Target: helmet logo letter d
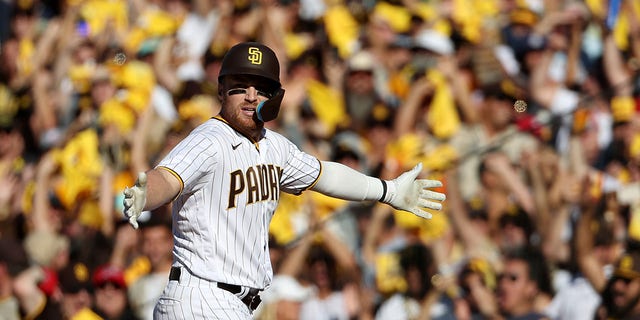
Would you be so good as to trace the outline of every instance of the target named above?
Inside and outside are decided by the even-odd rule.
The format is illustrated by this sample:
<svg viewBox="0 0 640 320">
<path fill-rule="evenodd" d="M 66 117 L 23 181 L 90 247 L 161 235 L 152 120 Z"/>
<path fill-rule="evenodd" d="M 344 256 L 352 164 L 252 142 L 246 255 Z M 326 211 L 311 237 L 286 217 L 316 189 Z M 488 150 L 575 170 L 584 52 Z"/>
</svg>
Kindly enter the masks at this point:
<svg viewBox="0 0 640 320">
<path fill-rule="evenodd" d="M 262 53 L 259 49 L 259 48 L 254 47 L 250 47 L 248 51 L 249 54 L 248 59 L 252 64 L 255 64 L 260 65 L 262 62 Z"/>
</svg>

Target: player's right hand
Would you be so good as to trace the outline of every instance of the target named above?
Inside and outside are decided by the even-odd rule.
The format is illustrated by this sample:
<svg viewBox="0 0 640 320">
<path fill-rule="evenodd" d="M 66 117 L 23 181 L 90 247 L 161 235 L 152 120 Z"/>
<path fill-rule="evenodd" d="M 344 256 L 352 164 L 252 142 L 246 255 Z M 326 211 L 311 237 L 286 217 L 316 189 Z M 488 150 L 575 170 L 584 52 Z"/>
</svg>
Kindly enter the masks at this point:
<svg viewBox="0 0 640 320">
<path fill-rule="evenodd" d="M 124 205 L 123 214 L 129 219 L 129 223 L 136 229 L 138 229 L 138 224 L 137 219 L 141 214 L 144 208 L 146 202 L 147 182 L 147 177 L 145 172 L 139 172 L 138 177 L 134 186 L 130 188 L 128 186 L 123 192 L 124 196 L 123 205 Z"/>
</svg>

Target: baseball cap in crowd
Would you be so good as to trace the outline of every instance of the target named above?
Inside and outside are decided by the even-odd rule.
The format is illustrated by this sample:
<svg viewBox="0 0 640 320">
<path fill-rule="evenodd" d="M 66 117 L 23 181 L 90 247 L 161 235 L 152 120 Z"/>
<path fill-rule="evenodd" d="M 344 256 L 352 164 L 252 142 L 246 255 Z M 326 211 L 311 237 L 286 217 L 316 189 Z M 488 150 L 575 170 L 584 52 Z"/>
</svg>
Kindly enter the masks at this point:
<svg viewBox="0 0 640 320">
<path fill-rule="evenodd" d="M 450 38 L 439 31 L 432 29 L 425 29 L 420 31 L 415 35 L 414 40 L 414 49 L 424 49 L 442 55 L 448 55 L 454 53 L 454 43 Z"/>
<path fill-rule="evenodd" d="M 523 99 L 523 94 L 522 89 L 513 81 L 509 79 L 503 79 L 503 80 L 491 83 L 486 85 L 481 89 L 483 94 L 485 98 L 492 98 L 500 100 L 509 100 L 514 101 L 518 99 Z"/>
<path fill-rule="evenodd" d="M 640 278 L 640 252 L 636 251 L 630 251 L 623 254 L 620 259 L 616 262 L 614 271 L 613 276 L 615 278 L 620 278 L 630 280 Z"/>
<path fill-rule="evenodd" d="M 80 262 L 70 264 L 58 272 L 59 284 L 62 292 L 68 294 L 75 294 L 83 290 L 90 291 L 92 290 L 92 285 L 90 277 L 90 272 L 88 268 L 85 264 Z"/>
<path fill-rule="evenodd" d="M 375 65 L 375 60 L 374 56 L 369 51 L 362 50 L 355 53 L 349 58 L 347 62 L 348 70 L 352 72 L 356 72 L 361 71 L 368 72 L 373 70 Z"/>
<path fill-rule="evenodd" d="M 95 288 L 102 287 L 107 284 L 112 284 L 119 288 L 126 288 L 127 286 L 125 279 L 124 273 L 123 269 L 116 266 L 106 264 L 99 267 L 94 271 L 92 281 Z"/>
<path fill-rule="evenodd" d="M 394 116 L 394 111 L 392 107 L 384 103 L 381 102 L 374 105 L 370 111 L 366 122 L 368 127 L 370 128 L 378 126 L 390 128 L 393 126 Z"/>
</svg>

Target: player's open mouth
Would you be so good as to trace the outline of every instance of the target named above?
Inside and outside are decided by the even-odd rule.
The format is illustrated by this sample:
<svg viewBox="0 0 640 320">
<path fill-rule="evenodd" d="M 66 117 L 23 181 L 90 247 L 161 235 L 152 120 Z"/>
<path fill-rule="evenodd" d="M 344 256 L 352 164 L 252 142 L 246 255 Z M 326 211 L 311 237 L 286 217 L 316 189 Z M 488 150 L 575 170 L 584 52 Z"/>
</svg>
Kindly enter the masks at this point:
<svg viewBox="0 0 640 320">
<path fill-rule="evenodd" d="M 244 107 L 241 109 L 244 114 L 248 116 L 253 116 L 256 110 L 256 108 L 252 107 Z"/>
</svg>

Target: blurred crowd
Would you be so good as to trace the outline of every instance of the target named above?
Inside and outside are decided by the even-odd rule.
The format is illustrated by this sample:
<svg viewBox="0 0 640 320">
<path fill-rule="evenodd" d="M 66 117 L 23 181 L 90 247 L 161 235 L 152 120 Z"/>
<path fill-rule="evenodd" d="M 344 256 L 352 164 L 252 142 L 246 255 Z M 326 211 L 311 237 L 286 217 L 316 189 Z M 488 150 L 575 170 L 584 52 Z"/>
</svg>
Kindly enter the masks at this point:
<svg viewBox="0 0 640 320">
<path fill-rule="evenodd" d="M 138 172 L 152 168 L 180 139 L 219 111 L 217 76 L 223 53 L 239 41 L 257 40 L 273 48 L 281 62 L 281 79 L 286 93 L 278 119 L 266 124 L 320 159 L 334 160 L 374 176 L 390 179 L 422 161 L 425 178 L 443 180 L 444 209 L 427 221 L 378 203 L 352 203 L 308 192 L 299 196 L 283 195 L 271 225 L 271 254 L 275 275 L 273 285 L 262 293 L 263 302 L 253 315 L 258 319 L 634 319 L 640 318 L 640 2 L 632 0 L 164 0 L 0 0 L 0 319 L 151 319 L 154 304 L 167 282 L 172 260 L 171 212 L 168 206 L 144 214 L 140 230 L 135 230 L 122 218 L 122 189 L 133 184 Z"/>
</svg>

